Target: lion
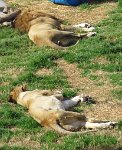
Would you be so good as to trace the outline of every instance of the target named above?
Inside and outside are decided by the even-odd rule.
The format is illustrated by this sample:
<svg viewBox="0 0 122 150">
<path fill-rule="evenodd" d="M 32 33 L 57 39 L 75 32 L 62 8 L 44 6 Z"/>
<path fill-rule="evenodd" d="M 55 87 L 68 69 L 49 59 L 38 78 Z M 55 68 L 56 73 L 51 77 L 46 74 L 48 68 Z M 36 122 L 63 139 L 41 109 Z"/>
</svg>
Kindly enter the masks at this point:
<svg viewBox="0 0 122 150">
<path fill-rule="evenodd" d="M 70 46 L 76 45 L 81 39 L 90 37 L 95 35 L 97 33 L 91 31 L 94 30 L 94 27 L 87 23 L 83 23 L 76 25 L 65 25 L 63 24 L 63 20 L 57 18 L 52 15 L 40 11 L 29 9 L 25 9 L 27 10 L 18 10 L 12 13 L 7 15 L 4 17 L 0 19 L 0 23 L 2 23 L 6 21 L 12 21 L 12 27 L 21 31 L 22 32 L 27 32 L 30 39 L 30 40 L 38 46 L 50 46 L 51 48 L 60 49 L 64 49 Z M 80 33 L 81 30 L 85 31 L 85 33 Z"/>
<path fill-rule="evenodd" d="M 95 131 L 98 129 L 102 129 L 114 127 L 117 123 L 118 122 L 105 121 L 101 121 L 95 120 L 91 118 L 87 118 L 84 114 L 76 112 L 70 111 L 69 112 L 69 108 L 71 108 L 82 102 L 87 102 L 90 98 L 91 97 L 81 95 L 77 96 L 74 97 L 69 100 L 70 99 L 64 99 L 63 95 L 61 91 L 41 90 L 37 89 L 32 91 L 28 90 L 27 90 L 26 86 L 17 86 L 12 90 L 10 91 L 9 98 L 9 102 L 17 103 L 24 107 L 28 109 L 30 116 L 40 124 L 45 127 L 49 129 L 52 129 L 57 132 L 64 135 L 66 134 L 85 133 Z M 93 129 L 91 130 L 81 131 L 79 131 L 83 128 L 88 129 Z"/>
</svg>

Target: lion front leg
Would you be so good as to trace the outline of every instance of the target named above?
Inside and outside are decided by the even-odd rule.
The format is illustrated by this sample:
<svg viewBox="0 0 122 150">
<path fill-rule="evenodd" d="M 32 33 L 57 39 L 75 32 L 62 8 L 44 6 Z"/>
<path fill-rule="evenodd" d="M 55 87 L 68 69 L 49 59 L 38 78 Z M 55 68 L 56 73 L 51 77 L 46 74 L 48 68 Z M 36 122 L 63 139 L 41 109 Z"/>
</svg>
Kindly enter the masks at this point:
<svg viewBox="0 0 122 150">
<path fill-rule="evenodd" d="M 69 100 L 66 100 L 62 101 L 63 107 L 64 105 L 65 110 L 67 110 L 72 107 L 76 106 L 79 102 L 83 102 L 83 95 L 78 95 L 80 96 L 76 96 Z"/>
<path fill-rule="evenodd" d="M 63 107 L 64 105 L 65 110 L 69 110 L 68 109 L 75 106 L 81 102 L 90 103 L 95 104 L 95 101 L 91 98 L 93 97 L 88 96 L 84 96 L 82 93 L 81 95 L 77 96 L 74 97 L 69 100 L 66 100 L 62 101 Z"/>
<path fill-rule="evenodd" d="M 87 23 L 79 23 L 81 24 L 73 25 L 73 27 L 77 29 L 81 29 L 86 32 L 91 32 L 96 29 L 94 28 L 96 27 L 91 26 L 91 24 Z"/>
</svg>

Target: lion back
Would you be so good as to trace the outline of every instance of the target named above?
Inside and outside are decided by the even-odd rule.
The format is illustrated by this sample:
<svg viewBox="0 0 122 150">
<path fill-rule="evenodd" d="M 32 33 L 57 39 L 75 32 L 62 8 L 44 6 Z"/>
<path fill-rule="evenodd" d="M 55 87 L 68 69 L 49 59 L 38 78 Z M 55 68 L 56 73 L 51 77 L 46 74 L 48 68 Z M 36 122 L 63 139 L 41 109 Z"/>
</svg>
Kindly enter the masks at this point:
<svg viewBox="0 0 122 150">
<path fill-rule="evenodd" d="M 49 17 L 54 19 L 60 22 L 61 24 L 62 22 L 62 20 L 58 19 L 55 17 L 49 14 L 47 14 L 43 12 L 38 11 L 36 10 L 37 11 L 30 9 L 26 9 L 28 10 L 22 10 L 21 14 L 19 14 L 13 23 L 13 27 L 21 31 L 22 32 L 28 32 L 30 28 L 30 22 L 35 19 L 39 17 Z"/>
</svg>

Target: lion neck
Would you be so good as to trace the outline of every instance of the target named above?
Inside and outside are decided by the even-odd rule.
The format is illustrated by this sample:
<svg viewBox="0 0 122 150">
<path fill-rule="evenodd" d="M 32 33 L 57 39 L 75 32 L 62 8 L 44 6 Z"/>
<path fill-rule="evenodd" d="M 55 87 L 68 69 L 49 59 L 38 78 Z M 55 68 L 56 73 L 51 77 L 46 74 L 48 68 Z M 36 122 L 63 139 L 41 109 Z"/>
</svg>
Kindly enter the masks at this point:
<svg viewBox="0 0 122 150">
<path fill-rule="evenodd" d="M 24 99 L 25 95 L 29 92 L 27 91 L 19 93 L 19 95 L 17 99 L 17 103 L 25 107 L 27 107 L 27 101 L 28 100 Z"/>
</svg>

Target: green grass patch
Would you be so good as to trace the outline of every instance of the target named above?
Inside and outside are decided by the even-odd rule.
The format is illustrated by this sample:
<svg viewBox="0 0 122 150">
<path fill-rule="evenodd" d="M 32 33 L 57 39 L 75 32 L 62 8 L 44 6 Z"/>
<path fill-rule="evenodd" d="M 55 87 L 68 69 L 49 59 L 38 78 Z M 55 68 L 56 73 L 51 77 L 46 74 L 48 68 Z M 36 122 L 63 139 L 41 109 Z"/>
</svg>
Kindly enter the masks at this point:
<svg viewBox="0 0 122 150">
<path fill-rule="evenodd" d="M 76 95 L 78 91 L 78 89 L 76 89 L 64 88 L 63 92 L 63 96 L 69 98 L 76 96 Z"/>
<path fill-rule="evenodd" d="M 119 100 L 122 100 L 122 88 L 113 90 L 112 91 L 113 96 Z"/>
<path fill-rule="evenodd" d="M 122 130 L 122 119 L 120 122 L 119 120 L 118 128 L 121 132 Z"/>
<path fill-rule="evenodd" d="M 29 150 L 29 148 L 26 148 L 22 146 L 23 147 L 17 146 L 12 146 L 14 147 L 5 145 L 1 147 L 0 150 Z"/>
<path fill-rule="evenodd" d="M 56 133 L 52 131 L 49 131 L 47 132 L 38 139 L 38 141 L 41 143 L 39 144 L 43 143 L 47 143 L 48 140 L 48 143 L 51 143 L 49 144 L 54 143 L 55 143 L 59 137 L 59 134 Z"/>
<path fill-rule="evenodd" d="M 89 10 L 93 9 L 99 6 L 95 5 L 97 4 L 93 4 L 91 5 L 87 3 L 84 3 L 80 5 L 80 9 L 83 10 L 87 10 L 85 9 Z"/>
<path fill-rule="evenodd" d="M 110 145 L 113 146 L 117 144 L 117 142 L 116 138 L 107 136 L 95 136 L 94 134 L 94 136 L 87 134 L 89 135 L 81 135 L 83 136 L 74 135 L 69 137 L 69 136 L 64 137 L 57 146 L 57 144 L 53 143 L 52 143 L 46 147 L 43 147 L 43 150 L 47 150 L 47 149 L 51 150 L 53 148 L 55 150 L 60 150 L 64 149 L 68 150 L 81 149 L 89 147 L 93 147 L 106 146 L 106 147 L 108 146 L 109 147 Z"/>
<path fill-rule="evenodd" d="M 122 86 L 122 73 L 117 73 L 115 74 L 109 75 L 110 80 L 113 85 L 117 85 Z"/>
</svg>

